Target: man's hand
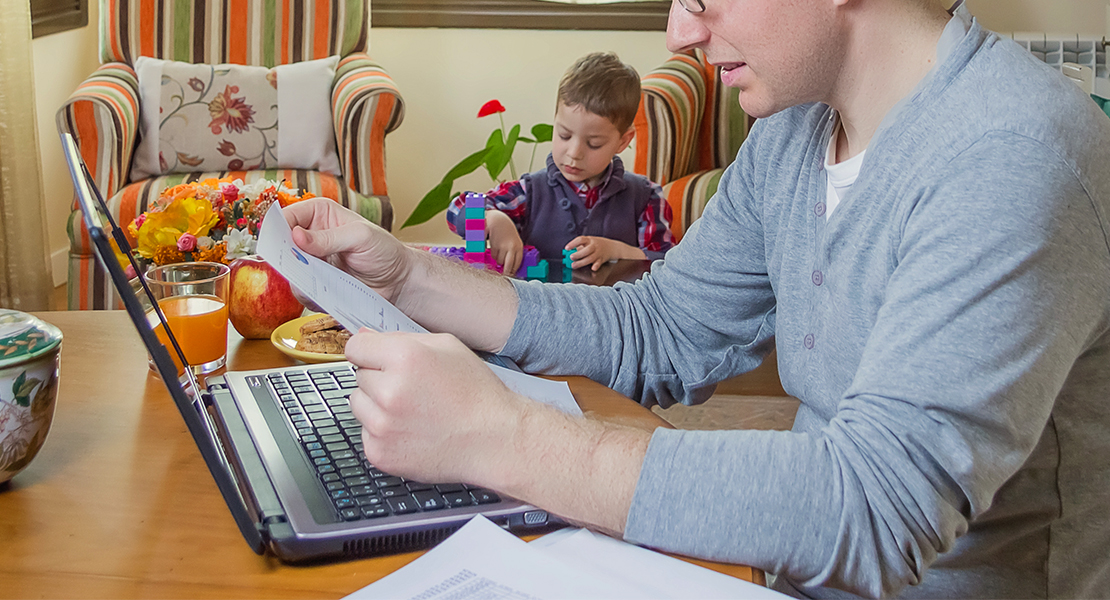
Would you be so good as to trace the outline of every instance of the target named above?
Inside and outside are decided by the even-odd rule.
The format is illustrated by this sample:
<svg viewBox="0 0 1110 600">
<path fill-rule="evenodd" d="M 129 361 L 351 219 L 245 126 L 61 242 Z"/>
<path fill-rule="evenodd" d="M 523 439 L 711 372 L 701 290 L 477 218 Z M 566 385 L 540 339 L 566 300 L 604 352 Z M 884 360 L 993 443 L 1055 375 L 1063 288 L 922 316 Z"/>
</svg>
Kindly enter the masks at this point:
<svg viewBox="0 0 1110 600">
<path fill-rule="evenodd" d="M 442 334 L 379 333 L 364 329 L 350 339 L 346 346 L 346 357 L 358 367 L 356 375 L 359 386 L 350 397 L 352 412 L 363 426 L 364 451 L 370 463 L 389 473 L 426 482 L 464 482 L 493 487 L 504 481 L 511 464 L 508 460 L 517 454 L 514 444 L 525 411 L 534 403 L 510 391 L 482 361 L 453 336 Z"/>
<path fill-rule="evenodd" d="M 513 221 L 503 212 L 496 210 L 486 210 L 486 227 L 489 239 L 489 247 L 498 263 L 502 266 L 504 275 L 514 276 L 520 266 L 523 256 L 523 243 Z"/>
<path fill-rule="evenodd" d="M 388 232 L 334 201 L 324 198 L 316 198 L 295 203 L 283 209 L 282 213 L 291 227 L 293 241 L 301 249 L 332 264 L 356 277 L 394 303 L 399 290 L 404 284 L 411 269 L 409 262 L 410 250 Z"/>
<path fill-rule="evenodd" d="M 645 259 L 646 256 L 642 250 L 619 241 L 608 238 L 595 236 L 579 236 L 571 240 L 564 249 L 578 249 L 571 255 L 572 267 L 576 269 L 588 265 L 592 265 L 592 270 L 596 271 L 605 263 L 614 259 Z"/>
</svg>

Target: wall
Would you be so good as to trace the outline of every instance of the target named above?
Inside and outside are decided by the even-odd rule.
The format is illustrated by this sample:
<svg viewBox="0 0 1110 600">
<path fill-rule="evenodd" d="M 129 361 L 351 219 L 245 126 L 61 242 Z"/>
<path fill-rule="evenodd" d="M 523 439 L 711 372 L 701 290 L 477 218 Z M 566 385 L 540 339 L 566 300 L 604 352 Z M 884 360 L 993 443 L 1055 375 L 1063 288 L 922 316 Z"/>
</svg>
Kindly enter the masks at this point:
<svg viewBox="0 0 1110 600">
<path fill-rule="evenodd" d="M 387 180 L 396 211 L 394 231 L 405 241 L 432 243 L 458 243 L 459 238 L 449 232 L 442 215 L 423 225 L 397 231 L 422 197 L 462 158 L 482 148 L 491 131 L 501 125 L 495 116 L 477 119 L 478 109 L 489 99 L 499 99 L 507 110 L 503 115 L 507 129 L 518 123 L 525 132 L 538 122 L 552 123 L 558 82 L 565 70 L 580 56 L 596 50 L 612 50 L 643 74 L 668 58 L 664 32 L 596 32 L 435 29 L 374 29 L 370 55 L 388 70 L 403 94 L 406 112 L 402 125 L 387 137 Z M 493 183 L 484 170 L 457 181 L 457 190 L 487 191 Z M 515 160 L 518 174 L 528 171 L 530 145 L 520 145 Z M 533 169 L 542 168 L 551 144 L 543 144 L 537 151 Z M 628 163 L 633 159 L 630 151 L 626 151 Z"/>
<path fill-rule="evenodd" d="M 68 269 L 68 241 L 66 225 L 72 206 L 73 192 L 55 124 L 55 113 L 81 82 L 98 67 L 97 30 L 98 1 L 90 0 L 89 5 L 89 25 L 83 28 L 49 35 L 35 39 L 32 44 L 35 75 L 36 114 L 43 179 L 43 192 L 48 233 L 48 246 L 55 285 L 65 283 Z"/>
<path fill-rule="evenodd" d="M 402 93 L 407 110 L 403 124 L 387 138 L 387 179 L 395 210 L 395 233 L 404 241 L 426 243 L 458 243 L 440 215 L 424 225 L 398 230 L 419 201 L 459 159 L 481 148 L 490 132 L 498 125 L 493 117 L 475 118 L 478 109 L 487 99 L 498 98 L 506 107 L 506 126 L 521 122 L 526 130 L 535 122 L 551 120 L 557 83 L 564 70 L 579 56 L 594 50 L 613 50 L 643 74 L 667 58 L 664 32 L 599 32 L 373 28 L 371 55 L 391 73 Z M 1100 36 L 1106 32 L 1106 0 L 967 0 L 971 11 L 986 27 L 998 31 L 1043 31 L 1077 33 Z M 493 182 L 483 172 L 458 181 L 457 189 L 486 190 Z M 519 149 L 517 163 L 524 171 L 529 157 Z M 631 149 L 624 154 L 631 160 Z"/>
<path fill-rule="evenodd" d="M 387 138 L 387 176 L 395 207 L 396 230 L 423 196 L 459 159 L 480 148 L 495 125 L 494 117 L 475 118 L 478 108 L 488 99 L 497 98 L 507 107 L 506 124 L 522 123 L 527 129 L 534 123 L 551 121 L 558 78 L 576 57 L 594 50 L 613 50 L 643 73 L 665 60 L 664 32 L 604 32 L 401 29 L 374 28 L 371 38 L 371 53 L 394 77 L 406 102 L 406 117 L 400 128 Z M 36 100 L 50 250 L 56 283 L 65 281 L 68 240 L 65 229 L 73 197 L 53 122 L 56 110 L 83 79 L 97 67 L 97 1 L 90 1 L 90 25 L 85 28 L 47 36 L 34 41 Z M 967 0 L 970 8 L 986 27 L 999 31 L 1042 31 L 1100 36 L 1107 32 L 1105 0 Z M 397 232 L 405 242 L 456 243 L 439 216 L 427 224 Z M 483 190 L 492 184 L 487 176 L 475 174 L 458 182 L 461 188 Z M 528 167 L 527 148 L 522 148 L 516 159 L 521 172 Z M 537 166 L 547 154 L 546 147 L 537 153 Z"/>
</svg>

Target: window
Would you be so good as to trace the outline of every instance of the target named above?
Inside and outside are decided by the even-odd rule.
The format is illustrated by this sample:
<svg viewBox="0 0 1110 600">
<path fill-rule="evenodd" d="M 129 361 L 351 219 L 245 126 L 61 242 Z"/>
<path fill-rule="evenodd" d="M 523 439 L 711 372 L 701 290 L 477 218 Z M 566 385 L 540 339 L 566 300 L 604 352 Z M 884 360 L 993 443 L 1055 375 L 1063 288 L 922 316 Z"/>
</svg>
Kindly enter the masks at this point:
<svg viewBox="0 0 1110 600">
<path fill-rule="evenodd" d="M 666 29 L 667 15 L 671 4 L 670 0 L 621 2 L 606 4 L 566 4 L 536 0 L 371 0 L 372 22 L 373 27 L 429 27 L 452 28 L 635 30 L 662 31 Z"/>
<path fill-rule="evenodd" d="M 85 27 L 88 23 L 88 0 L 30 0 L 33 38 L 77 28 Z"/>
</svg>

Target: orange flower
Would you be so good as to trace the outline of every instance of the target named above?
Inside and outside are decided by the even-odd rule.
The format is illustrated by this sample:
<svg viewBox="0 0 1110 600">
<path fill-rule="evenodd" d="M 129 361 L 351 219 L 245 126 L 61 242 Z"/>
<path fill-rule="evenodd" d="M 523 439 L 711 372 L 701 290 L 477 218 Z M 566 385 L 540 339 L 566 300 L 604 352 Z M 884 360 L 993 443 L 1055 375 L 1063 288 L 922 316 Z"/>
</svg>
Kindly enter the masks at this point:
<svg viewBox="0 0 1110 600">
<path fill-rule="evenodd" d="M 179 251 L 174 246 L 159 246 L 154 250 L 152 260 L 154 264 L 159 266 L 176 263 L 184 262 L 188 260 L 188 255 Z"/>
<path fill-rule="evenodd" d="M 221 241 L 213 245 L 211 248 L 194 252 L 194 256 L 193 260 L 204 262 L 218 262 L 226 264 L 227 262 L 226 256 L 227 246 L 226 242 Z"/>
</svg>

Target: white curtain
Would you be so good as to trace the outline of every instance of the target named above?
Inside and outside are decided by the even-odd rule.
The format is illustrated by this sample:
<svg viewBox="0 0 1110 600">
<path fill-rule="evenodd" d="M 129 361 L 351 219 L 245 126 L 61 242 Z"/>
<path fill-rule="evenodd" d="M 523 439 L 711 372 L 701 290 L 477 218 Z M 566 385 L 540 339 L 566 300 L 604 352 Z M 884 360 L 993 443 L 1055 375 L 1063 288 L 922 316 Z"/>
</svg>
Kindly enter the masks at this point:
<svg viewBox="0 0 1110 600">
<path fill-rule="evenodd" d="M 52 279 L 50 264 L 46 256 L 46 232 L 33 87 L 32 35 L 29 2 L 25 0 L 0 0 L 0 307 L 27 311 L 48 310 Z"/>
</svg>

